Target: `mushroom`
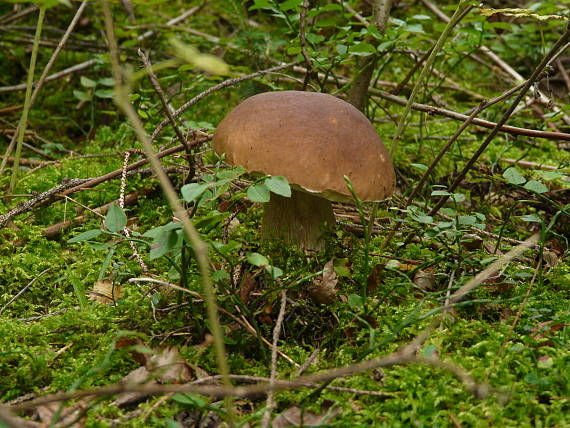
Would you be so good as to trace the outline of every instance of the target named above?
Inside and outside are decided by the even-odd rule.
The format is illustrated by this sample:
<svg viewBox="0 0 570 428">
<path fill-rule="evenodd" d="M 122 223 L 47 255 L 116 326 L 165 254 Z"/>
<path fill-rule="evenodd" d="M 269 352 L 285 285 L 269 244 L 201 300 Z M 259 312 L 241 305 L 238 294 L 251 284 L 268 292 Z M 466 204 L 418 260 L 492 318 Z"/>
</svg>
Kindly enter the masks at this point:
<svg viewBox="0 0 570 428">
<path fill-rule="evenodd" d="M 292 188 L 292 196 L 288 198 L 273 193 L 264 210 L 262 232 L 265 238 L 278 238 L 307 250 L 321 250 L 324 246 L 324 237 L 334 228 L 335 220 L 330 201 L 353 202 L 343 176 L 348 176 L 358 197 L 364 201 L 381 201 L 391 196 L 394 188 L 395 176 L 390 156 L 369 120 L 357 109 L 350 104 L 328 94 L 296 91 L 282 91 L 259 94 L 245 100 L 226 116 L 216 129 L 213 139 L 213 147 L 218 154 L 225 154 L 227 163 L 235 166 L 239 165 L 251 172 L 286 177 Z"/>
</svg>

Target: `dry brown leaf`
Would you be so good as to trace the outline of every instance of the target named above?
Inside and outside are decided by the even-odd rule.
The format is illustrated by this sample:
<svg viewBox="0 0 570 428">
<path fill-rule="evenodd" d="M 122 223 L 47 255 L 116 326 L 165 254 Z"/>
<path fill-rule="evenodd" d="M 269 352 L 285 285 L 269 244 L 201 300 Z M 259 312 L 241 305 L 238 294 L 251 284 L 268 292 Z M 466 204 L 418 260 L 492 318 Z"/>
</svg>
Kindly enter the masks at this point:
<svg viewBox="0 0 570 428">
<path fill-rule="evenodd" d="M 143 384 L 184 383 L 192 380 L 192 375 L 193 371 L 190 365 L 182 358 L 177 348 L 168 346 L 164 347 L 151 348 L 146 346 L 140 339 L 127 340 L 122 341 L 118 346 L 123 347 L 128 346 L 133 348 L 130 351 L 131 357 L 142 364 L 142 366 L 132 371 L 120 381 L 124 384 L 132 384 L 136 385 Z M 135 403 L 140 401 L 146 397 L 146 394 L 134 393 L 122 393 L 114 402 L 115 405 L 122 406 Z"/>
<path fill-rule="evenodd" d="M 341 412 L 338 408 L 330 411 L 325 411 L 325 415 L 318 415 L 309 411 L 302 411 L 301 408 L 295 406 L 286 410 L 275 418 L 271 426 L 274 428 L 299 427 L 322 426 Z"/>
<path fill-rule="evenodd" d="M 559 263 L 559 258 L 555 251 L 547 250 L 545 249 L 543 252 L 543 260 L 547 267 L 550 268 L 557 266 Z"/>
<path fill-rule="evenodd" d="M 371 271 L 368 277 L 367 282 L 367 290 L 369 295 L 372 295 L 378 288 L 382 284 L 383 280 L 383 272 L 385 267 L 385 263 L 380 263 L 375 266 Z"/>
<path fill-rule="evenodd" d="M 419 269 L 414 276 L 413 283 L 420 289 L 426 291 L 433 291 L 435 288 L 436 278 L 434 274 L 430 272 L 426 272 Z"/>
<path fill-rule="evenodd" d="M 148 354 L 152 352 L 151 348 L 146 347 L 146 346 L 142 340 L 138 338 L 134 338 L 122 337 L 117 342 L 116 346 L 119 348 L 129 347 L 130 349 L 128 350 L 131 357 L 136 361 L 142 365 L 146 364 Z"/>
<path fill-rule="evenodd" d="M 84 412 L 87 408 L 92 398 L 88 397 L 81 400 L 71 406 L 65 407 L 60 411 L 61 406 L 60 402 L 47 403 L 47 404 L 38 406 L 36 409 L 37 414 L 41 422 L 38 426 L 44 428 L 55 426 L 56 427 L 82 428 L 85 424 L 86 415 Z M 52 424 L 54 415 L 60 410 L 56 424 Z"/>
<path fill-rule="evenodd" d="M 547 337 L 553 334 L 557 331 L 565 327 L 568 324 L 562 323 L 556 323 L 552 320 L 550 320 L 545 322 L 541 322 L 531 329 L 531 337 L 537 342 L 539 346 L 552 346 L 553 342 Z"/>
<path fill-rule="evenodd" d="M 132 385 L 156 385 L 157 383 L 151 376 L 151 374 L 146 367 L 142 366 L 127 374 L 120 382 L 121 384 Z M 136 403 L 141 401 L 148 395 L 143 393 L 133 392 L 127 392 L 119 395 L 113 402 L 113 404 L 119 407 Z"/>
<path fill-rule="evenodd" d="M 113 284 L 113 282 L 108 280 L 99 280 L 94 283 L 92 290 L 88 291 L 89 297 L 90 299 L 100 303 L 107 304 L 113 303 L 119 299 L 124 296 L 124 291 L 122 286 Z"/>
<path fill-rule="evenodd" d="M 242 276 L 239 283 L 239 292 L 240 298 L 244 304 L 248 304 L 250 294 L 257 286 L 257 281 L 255 277 L 248 269 L 244 269 Z"/>
<path fill-rule="evenodd" d="M 461 238 L 461 243 L 465 249 L 469 251 L 473 251 L 477 250 L 481 248 L 483 244 L 483 239 L 479 236 L 475 234 L 466 234 Z"/>
<path fill-rule="evenodd" d="M 192 379 L 192 371 L 186 362 L 179 353 L 178 349 L 170 346 L 159 348 L 154 348 L 154 352 L 147 360 L 146 367 L 160 383 L 186 383 Z"/>
<path fill-rule="evenodd" d="M 314 280 L 312 285 L 308 290 L 313 301 L 319 304 L 331 304 L 336 300 L 337 292 L 336 286 L 338 282 L 337 276 L 334 270 L 334 260 L 331 260 L 324 265 L 322 277 Z"/>
</svg>

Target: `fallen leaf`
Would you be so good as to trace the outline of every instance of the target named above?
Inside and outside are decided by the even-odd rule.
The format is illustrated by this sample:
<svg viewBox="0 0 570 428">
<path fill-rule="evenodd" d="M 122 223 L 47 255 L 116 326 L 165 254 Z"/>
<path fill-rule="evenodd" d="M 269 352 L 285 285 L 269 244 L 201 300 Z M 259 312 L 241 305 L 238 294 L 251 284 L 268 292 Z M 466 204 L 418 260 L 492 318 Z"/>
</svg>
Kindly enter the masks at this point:
<svg viewBox="0 0 570 428">
<path fill-rule="evenodd" d="M 250 293 L 257 287 L 257 282 L 256 278 L 249 269 L 245 268 L 239 282 L 239 292 L 240 298 L 245 305 L 249 300 Z"/>
<path fill-rule="evenodd" d="M 475 234 L 466 234 L 461 238 L 461 243 L 466 250 L 472 251 L 477 250 L 481 248 L 483 243 L 483 239 L 479 236 Z"/>
<path fill-rule="evenodd" d="M 319 304 L 331 304 L 336 300 L 337 294 L 336 286 L 338 282 L 338 279 L 334 269 L 334 262 L 332 259 L 326 263 L 323 269 L 322 277 L 314 280 L 312 285 L 308 290 L 313 301 Z"/>
<path fill-rule="evenodd" d="M 420 289 L 426 291 L 433 291 L 435 288 L 436 277 L 433 273 L 420 270 L 418 270 L 414 276 L 413 283 Z"/>
<path fill-rule="evenodd" d="M 548 336 L 565 327 L 568 324 L 562 323 L 555 323 L 551 320 L 544 322 L 540 323 L 531 329 L 531 338 L 538 342 L 538 346 L 550 346 L 554 343 L 548 338 Z"/>
<path fill-rule="evenodd" d="M 192 379 L 192 373 L 190 368 L 186 362 L 179 353 L 177 347 L 167 346 L 160 348 L 154 348 L 154 353 L 148 358 L 145 366 L 160 383 L 186 383 Z"/>
<path fill-rule="evenodd" d="M 114 284 L 112 281 L 106 280 L 97 280 L 93 286 L 92 290 L 88 291 L 89 297 L 90 299 L 100 303 L 107 304 L 114 303 L 124 295 L 124 291 L 122 286 Z"/>
<path fill-rule="evenodd" d="M 60 427 L 81 428 L 85 425 L 86 417 L 85 410 L 87 409 L 92 398 L 88 397 L 82 399 L 70 406 L 62 408 L 60 402 L 47 403 L 47 404 L 38 406 L 36 409 L 37 415 L 42 423 L 37 425 L 42 428 L 55 426 Z M 58 414 L 54 424 L 54 415 Z M 25 427 L 27 425 L 21 425 Z"/>
<path fill-rule="evenodd" d="M 327 411 L 325 415 L 318 415 L 309 411 L 304 411 L 300 408 L 295 406 L 286 410 L 276 417 L 271 425 L 274 428 L 299 427 L 322 426 L 339 414 L 341 411 L 337 408 Z"/>
<path fill-rule="evenodd" d="M 367 279 L 367 290 L 369 295 L 371 295 L 376 291 L 383 281 L 383 272 L 386 265 L 382 263 L 379 263 L 372 269 Z"/>
<path fill-rule="evenodd" d="M 557 254 L 553 251 L 547 250 L 545 249 L 543 252 L 543 260 L 547 267 L 551 268 L 557 266 L 559 263 L 559 258 Z"/>
<path fill-rule="evenodd" d="M 130 385 L 155 385 L 157 384 L 156 380 L 152 379 L 151 374 L 145 366 L 141 366 L 127 374 L 120 382 L 121 384 Z M 117 395 L 117 397 L 113 402 L 114 405 L 119 407 L 134 404 L 139 402 L 146 398 L 148 394 L 136 392 L 128 392 Z"/>
</svg>

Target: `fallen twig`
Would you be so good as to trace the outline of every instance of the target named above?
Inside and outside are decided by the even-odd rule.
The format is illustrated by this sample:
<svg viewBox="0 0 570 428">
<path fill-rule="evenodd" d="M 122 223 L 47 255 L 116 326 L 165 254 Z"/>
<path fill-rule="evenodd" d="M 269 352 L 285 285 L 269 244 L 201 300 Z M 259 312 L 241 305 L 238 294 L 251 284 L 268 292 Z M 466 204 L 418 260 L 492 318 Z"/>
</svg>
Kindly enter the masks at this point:
<svg viewBox="0 0 570 428">
<path fill-rule="evenodd" d="M 101 183 L 118 177 L 122 174 L 123 168 L 121 168 L 99 177 L 84 179 L 71 179 L 47 191 L 42 193 L 31 199 L 22 203 L 7 213 L 0 216 L 0 228 L 4 227 L 16 216 L 29 211 L 36 207 L 46 205 L 52 202 L 63 198 L 76 192 L 92 188 Z M 158 159 L 184 150 L 184 145 L 179 145 L 163 151 L 156 154 Z M 146 158 L 127 166 L 126 171 L 132 171 L 149 162 Z M 210 136 L 193 141 L 189 144 L 193 146 L 201 144 L 210 140 Z"/>
<path fill-rule="evenodd" d="M 271 371 L 269 383 L 270 387 L 274 385 L 277 377 L 277 355 L 278 343 L 284 318 L 286 305 L 286 290 L 281 290 L 281 302 L 277 320 L 274 327 L 273 336 L 271 360 Z M 270 426 L 271 422 L 271 415 L 275 405 L 274 394 L 272 390 L 268 392 L 266 410 L 263 415 L 262 426 L 265 428 Z"/>
<path fill-rule="evenodd" d="M 34 399 L 30 401 L 10 406 L 0 404 L 0 411 L 7 409 L 17 411 L 29 409 L 52 402 L 57 402 L 91 396 L 99 396 L 112 395 L 128 392 L 134 392 L 150 395 L 173 393 L 194 393 L 207 395 L 243 397 L 251 397 L 271 391 L 289 390 L 303 388 L 308 384 L 318 383 L 352 375 L 376 368 L 398 365 L 421 364 L 443 369 L 453 374 L 462 381 L 468 391 L 479 398 L 486 398 L 493 390 L 487 383 L 479 383 L 461 368 L 451 363 L 445 362 L 435 358 L 428 358 L 417 356 L 416 352 L 441 320 L 441 315 L 410 342 L 399 350 L 386 356 L 372 359 L 319 373 L 297 377 L 288 381 L 276 380 L 273 385 L 258 384 L 246 387 L 208 386 L 201 386 L 193 384 L 177 385 L 138 385 L 116 384 L 85 390 L 52 394 Z M 521 245 L 513 249 L 496 261 L 451 295 L 448 301 L 441 309 L 445 310 L 462 299 L 503 266 L 513 260 L 538 241 L 538 233 L 528 239 Z"/>
<path fill-rule="evenodd" d="M 236 84 L 274 71 L 278 71 L 292 66 L 297 63 L 286 63 L 288 64 L 283 64 L 264 70 L 259 71 L 245 76 L 226 80 L 204 91 L 187 102 L 177 109 L 172 115 L 173 119 L 176 119 L 182 113 L 202 99 L 216 91 Z M 151 142 L 155 140 L 157 136 L 161 133 L 165 126 L 170 123 L 170 119 L 168 117 L 158 125 L 153 132 L 150 138 Z"/>
</svg>

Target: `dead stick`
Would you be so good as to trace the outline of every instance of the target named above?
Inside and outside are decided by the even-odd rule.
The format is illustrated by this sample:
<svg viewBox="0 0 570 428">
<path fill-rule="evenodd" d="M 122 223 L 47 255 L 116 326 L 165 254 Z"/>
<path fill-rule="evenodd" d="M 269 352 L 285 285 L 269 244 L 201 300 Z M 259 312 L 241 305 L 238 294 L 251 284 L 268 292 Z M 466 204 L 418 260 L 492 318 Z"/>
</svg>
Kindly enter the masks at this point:
<svg viewBox="0 0 570 428">
<path fill-rule="evenodd" d="M 45 228 L 42 232 L 43 236 L 47 239 L 56 239 L 67 229 L 73 225 L 81 224 L 91 217 L 89 214 L 84 214 L 74 218 L 63 221 Z M 124 205 L 129 206 L 136 204 L 140 196 L 145 196 L 150 194 L 156 189 L 150 188 L 146 188 L 141 190 L 130 193 L 125 196 Z M 112 204 L 118 204 L 118 200 L 115 200 L 94 209 L 93 212 L 104 215 Z"/>
<path fill-rule="evenodd" d="M 446 202 L 469 171 L 498 133 L 500 129 L 510 117 L 518 105 L 526 95 L 527 92 L 536 80 L 537 81 L 545 68 L 551 60 L 566 43 L 570 38 L 570 25 L 568 25 L 564 33 L 550 50 L 543 58 L 512 103 L 491 132 L 475 152 L 454 181 L 448 188 L 449 195 L 444 195 L 433 208 L 429 215 L 434 216 Z"/>
<path fill-rule="evenodd" d="M 226 80 L 204 91 L 177 109 L 172 115 L 175 120 L 180 115 L 186 110 L 208 95 L 215 91 L 241 82 L 247 80 L 266 74 L 293 66 L 295 63 L 289 63 L 287 64 L 282 64 L 272 68 L 260 71 L 241 77 Z M 153 132 L 150 138 L 151 142 L 155 140 L 157 136 L 161 133 L 165 126 L 170 123 L 170 119 L 167 118 L 158 125 Z"/>
<path fill-rule="evenodd" d="M 6 226 L 8 222 L 18 215 L 29 211 L 38 206 L 44 206 L 74 193 L 92 188 L 101 183 L 119 177 L 122 173 L 123 167 L 102 176 L 90 179 L 74 179 L 53 188 L 31 199 L 20 204 L 6 214 L 0 215 L 0 229 Z M 160 158 L 185 150 L 183 145 L 179 145 L 158 153 L 156 155 Z M 126 171 L 132 171 L 149 162 L 146 158 L 127 166 Z M 201 144 L 210 140 L 210 136 L 191 142 L 192 146 Z"/>
<path fill-rule="evenodd" d="M 499 128 L 499 131 L 515 135 L 520 135 L 537 138 L 543 138 L 553 140 L 570 141 L 570 134 L 557 132 L 536 130 L 511 126 L 502 124 Z M 445 116 L 454 119 L 464 121 L 468 119 L 468 116 L 451 110 L 418 103 L 412 103 L 412 109 L 430 114 Z M 407 101 L 404 99 L 374 88 L 370 88 L 370 93 L 388 101 L 401 105 L 405 105 Z M 490 129 L 494 129 L 498 123 L 476 118 L 471 122 L 475 125 Z"/>
</svg>

